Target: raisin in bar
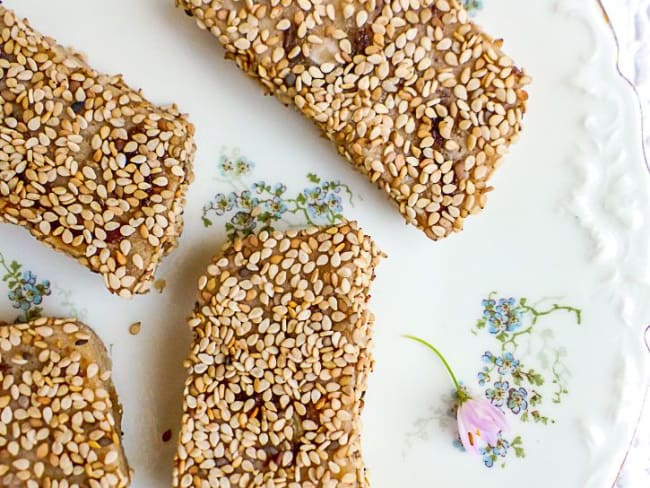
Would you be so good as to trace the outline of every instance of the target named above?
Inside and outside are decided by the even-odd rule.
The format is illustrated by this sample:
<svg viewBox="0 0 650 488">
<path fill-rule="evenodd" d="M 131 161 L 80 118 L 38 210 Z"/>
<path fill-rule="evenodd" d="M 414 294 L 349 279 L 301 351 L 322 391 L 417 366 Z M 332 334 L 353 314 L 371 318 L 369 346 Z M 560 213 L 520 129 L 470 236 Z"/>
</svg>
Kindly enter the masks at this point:
<svg viewBox="0 0 650 488">
<path fill-rule="evenodd" d="M 368 309 L 369 290 L 375 266 L 382 255 L 373 242 L 351 222 L 335 227 L 283 233 L 264 231 L 228 246 L 208 267 L 207 274 L 199 279 L 199 301 L 189 323 L 195 337 L 187 365 L 190 370 L 184 393 L 184 410 L 174 473 L 174 487 L 243 487 L 360 488 L 368 486 L 361 450 L 360 416 L 368 377 L 373 365 L 370 351 L 372 316 Z"/>
<path fill-rule="evenodd" d="M 227 56 L 284 103 L 293 105 L 324 132 L 345 158 L 388 194 L 408 222 L 422 229 L 430 239 L 439 239 L 462 229 L 464 219 L 485 207 L 489 180 L 500 159 L 520 131 L 527 93 L 522 88 L 530 80 L 501 50 L 501 40 L 494 40 L 468 19 L 468 14 L 457 0 L 366 1 L 338 0 L 319 2 L 308 0 L 286 1 L 176 0 L 178 5 L 195 18 L 198 25 L 214 34 L 225 48 Z"/>
<path fill-rule="evenodd" d="M 0 6 L 0 221 L 20 225 L 46 244 L 75 258 L 91 270 L 101 274 L 109 291 L 126 297 L 148 291 L 160 259 L 175 247 L 183 226 L 182 217 L 186 189 L 192 178 L 192 161 L 195 150 L 193 139 L 194 128 L 174 107 L 159 108 L 145 100 L 140 92 L 129 88 L 120 76 L 102 75 L 90 68 L 81 55 L 59 45 L 52 39 L 39 34 L 10 10 Z"/>
<path fill-rule="evenodd" d="M 121 444 L 121 410 L 111 378 L 111 363 L 104 345 L 91 329 L 74 320 L 40 318 L 30 323 L 14 325 L 0 325 L 0 485 L 6 488 L 73 487 L 121 488 L 129 485 L 130 471 Z"/>
</svg>

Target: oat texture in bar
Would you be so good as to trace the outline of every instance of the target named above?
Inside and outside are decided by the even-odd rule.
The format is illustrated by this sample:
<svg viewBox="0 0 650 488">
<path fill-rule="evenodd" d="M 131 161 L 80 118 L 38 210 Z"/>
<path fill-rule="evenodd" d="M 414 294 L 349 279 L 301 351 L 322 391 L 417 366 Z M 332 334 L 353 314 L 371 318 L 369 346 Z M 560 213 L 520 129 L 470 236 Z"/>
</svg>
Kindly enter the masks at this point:
<svg viewBox="0 0 650 488">
<path fill-rule="evenodd" d="M 488 181 L 500 159 L 520 131 L 527 93 L 522 88 L 530 79 L 501 50 L 502 41 L 495 41 L 469 20 L 466 10 L 455 0 L 366 1 L 264 0 L 249 2 L 226 0 L 176 0 L 178 5 L 195 18 L 199 26 L 212 32 L 239 66 L 284 103 L 293 105 L 324 132 L 344 157 L 388 194 L 408 222 L 417 226 L 433 239 L 439 239 L 462 229 L 464 218 L 483 209 L 490 188 Z"/>
<path fill-rule="evenodd" d="M 174 472 L 174 487 L 242 487 L 360 488 L 368 486 L 360 445 L 360 418 L 367 379 L 373 365 L 370 351 L 372 316 L 368 309 L 369 289 L 380 252 L 369 237 L 364 235 L 352 222 L 336 227 L 282 233 L 265 231 L 235 242 L 215 258 L 199 281 L 200 298 L 190 322 L 194 340 L 187 366 L 190 374 L 185 386 L 182 426 Z"/>
<path fill-rule="evenodd" d="M 0 221 L 21 225 L 39 240 L 77 259 L 91 270 L 101 274 L 110 291 L 126 297 L 148 291 L 160 259 L 175 247 L 183 226 L 182 217 L 186 189 L 192 178 L 193 141 L 194 127 L 173 107 L 159 108 L 145 100 L 140 92 L 129 88 L 120 76 L 102 75 L 90 68 L 81 55 L 38 33 L 25 21 L 18 19 L 12 11 L 0 6 Z"/>
<path fill-rule="evenodd" d="M 110 361 L 103 343 L 89 328 L 74 320 L 65 320 L 41 318 L 30 323 L 15 325 L 0 325 L 0 485 L 5 488 L 74 487 L 121 488 L 129 485 L 130 473 L 121 445 L 121 409 L 111 380 Z"/>
</svg>

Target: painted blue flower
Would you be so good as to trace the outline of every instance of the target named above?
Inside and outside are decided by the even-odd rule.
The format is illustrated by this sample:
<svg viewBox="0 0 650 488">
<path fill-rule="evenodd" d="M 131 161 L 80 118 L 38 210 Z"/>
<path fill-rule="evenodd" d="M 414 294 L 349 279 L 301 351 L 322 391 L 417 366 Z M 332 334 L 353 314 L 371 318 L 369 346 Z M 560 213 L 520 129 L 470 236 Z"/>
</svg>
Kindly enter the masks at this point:
<svg viewBox="0 0 650 488">
<path fill-rule="evenodd" d="M 492 310 L 496 304 L 496 301 L 493 299 L 483 299 L 482 302 L 482 306 L 487 310 Z"/>
<path fill-rule="evenodd" d="M 237 199 L 237 203 L 239 207 L 245 210 L 251 210 L 258 206 L 260 200 L 252 194 L 250 190 L 245 190 L 239 194 Z"/>
<path fill-rule="evenodd" d="M 510 446 L 509 442 L 507 440 L 500 436 L 495 446 L 493 446 L 493 452 L 497 455 L 501 457 L 506 457 L 508 450 Z"/>
<path fill-rule="evenodd" d="M 307 204 L 307 210 L 310 217 L 312 219 L 315 221 L 319 221 L 323 219 L 327 216 L 328 210 L 328 205 L 321 203 L 317 204 Z"/>
<path fill-rule="evenodd" d="M 515 414 L 518 414 L 528 409 L 528 402 L 527 400 L 528 394 L 527 390 L 522 387 L 518 388 L 511 388 L 509 391 L 507 403 L 508 408 Z"/>
<path fill-rule="evenodd" d="M 336 214 L 341 213 L 343 210 L 342 202 L 340 196 L 331 193 L 326 196 L 326 203 L 330 210 L 332 212 Z"/>
<path fill-rule="evenodd" d="M 496 358 L 495 363 L 498 367 L 498 371 L 501 375 L 512 374 L 518 368 L 519 364 L 519 360 L 515 359 L 512 353 L 508 351 L 501 356 Z"/>
<path fill-rule="evenodd" d="M 329 192 L 340 193 L 341 189 L 343 185 L 340 181 L 324 181 L 320 185 L 324 192 Z"/>
<path fill-rule="evenodd" d="M 463 3 L 465 7 L 469 12 L 473 14 L 477 11 L 483 8 L 483 0 L 463 0 Z"/>
<path fill-rule="evenodd" d="M 27 300 L 30 300 L 34 305 L 38 305 L 42 304 L 43 296 L 41 291 L 42 290 L 33 285 L 29 284 L 24 286 L 24 294 Z M 49 289 L 49 284 L 48 287 Z"/>
<path fill-rule="evenodd" d="M 478 381 L 480 386 L 483 386 L 490 381 L 490 377 L 489 373 L 485 367 L 483 370 L 484 371 L 480 371 L 477 376 L 478 376 Z"/>
<path fill-rule="evenodd" d="M 252 185 L 252 189 L 258 194 L 261 194 L 265 192 L 267 188 L 267 183 L 261 180 Z"/>
<path fill-rule="evenodd" d="M 483 461 L 486 467 L 491 468 L 493 467 L 494 463 L 494 457 L 492 454 L 491 449 L 487 448 L 482 448 L 481 450 L 480 448 L 480 453 L 483 457 Z"/>
<path fill-rule="evenodd" d="M 236 195 L 231 192 L 230 194 L 226 195 L 222 193 L 218 194 L 214 197 L 212 207 L 217 215 L 223 215 L 229 211 L 233 209 L 236 204 Z"/>
<path fill-rule="evenodd" d="M 488 445 L 478 450 L 481 455 L 482 455 L 483 461 L 486 467 L 490 468 L 494 466 L 494 464 L 498 457 L 506 457 L 510 446 L 509 442 L 500 435 L 498 439 L 494 445 Z"/>
<path fill-rule="evenodd" d="M 482 356 L 481 358 L 484 363 L 486 363 L 490 364 L 494 363 L 494 358 L 495 356 L 490 351 L 486 351 Z"/>
<path fill-rule="evenodd" d="M 510 332 L 514 331 L 522 326 L 522 322 L 523 314 L 521 311 L 517 310 L 511 313 L 508 317 L 507 327 L 507 331 Z"/>
<path fill-rule="evenodd" d="M 238 176 L 243 176 L 249 174 L 252 170 L 254 168 L 254 164 L 242 157 L 239 157 L 235 162 L 235 171 Z"/>
<path fill-rule="evenodd" d="M 281 197 L 275 196 L 274 198 L 265 202 L 265 210 L 272 214 L 276 219 L 280 219 L 284 213 L 286 213 L 287 209 L 287 205 Z"/>
<path fill-rule="evenodd" d="M 319 187 L 314 187 L 312 188 L 308 188 L 303 191 L 303 195 L 304 195 L 308 203 L 313 204 L 318 204 L 322 203 L 322 199 L 323 193 L 322 189 Z"/>
<path fill-rule="evenodd" d="M 24 285 L 29 284 L 31 285 L 35 285 L 37 277 L 30 271 L 24 271 L 21 278 L 21 283 Z"/>
<path fill-rule="evenodd" d="M 485 395 L 490 401 L 494 405 L 498 407 L 502 406 L 506 400 L 508 396 L 508 391 L 509 385 L 508 381 L 498 381 L 494 383 L 493 388 L 490 388 L 485 391 Z"/>
<path fill-rule="evenodd" d="M 220 158 L 218 165 L 218 169 L 221 176 L 226 178 L 233 177 L 241 177 L 250 174 L 255 164 L 243 157 L 239 156 L 234 159 L 223 154 Z"/>
<path fill-rule="evenodd" d="M 218 169 L 220 174 L 225 177 L 229 177 L 233 175 L 235 166 L 232 160 L 224 155 L 222 155 L 218 164 Z"/>
<path fill-rule="evenodd" d="M 282 195 L 286 192 L 287 188 L 286 184 L 278 183 L 274 185 L 273 190 L 273 194 L 278 197 Z"/>
<path fill-rule="evenodd" d="M 22 310 L 26 312 L 33 307 L 41 304 L 44 297 L 51 295 L 51 285 L 49 280 L 44 280 L 37 283 L 37 277 L 30 270 L 22 273 L 20 279 L 13 288 L 9 291 L 8 296 L 14 308 Z"/>
<path fill-rule="evenodd" d="M 488 329 L 491 334 L 496 334 L 504 332 L 512 332 L 519 328 L 522 324 L 523 312 L 517 308 L 516 300 L 513 298 L 501 298 L 495 303 L 493 299 L 484 300 L 484 308 L 483 315 L 486 320 L 488 325 Z"/>
<path fill-rule="evenodd" d="M 17 309 L 20 309 L 24 311 L 28 310 L 31 306 L 30 302 L 24 299 L 23 291 L 22 287 L 9 291 L 8 296 L 9 300 L 12 302 L 12 306 Z"/>
<path fill-rule="evenodd" d="M 492 334 L 496 334 L 502 332 L 506 330 L 506 328 L 503 324 L 503 318 L 494 314 L 488 319 L 489 331 Z"/>
<path fill-rule="evenodd" d="M 521 321 L 523 314 L 521 310 L 517 309 L 516 301 L 513 297 L 505 299 L 503 298 L 499 299 L 496 309 L 497 313 L 502 315 L 505 321 L 506 329 L 510 333 L 521 326 Z"/>
</svg>

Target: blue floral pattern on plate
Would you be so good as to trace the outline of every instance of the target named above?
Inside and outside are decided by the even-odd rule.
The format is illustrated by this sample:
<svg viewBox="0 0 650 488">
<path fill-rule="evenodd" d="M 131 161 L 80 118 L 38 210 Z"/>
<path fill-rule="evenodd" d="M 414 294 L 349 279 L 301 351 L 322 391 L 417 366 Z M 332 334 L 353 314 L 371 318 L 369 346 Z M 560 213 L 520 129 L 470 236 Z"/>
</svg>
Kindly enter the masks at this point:
<svg viewBox="0 0 650 488">
<path fill-rule="evenodd" d="M 23 264 L 14 260 L 8 261 L 0 251 L 0 273 L 3 273 L 1 279 L 7 288 L 7 296 L 13 308 L 18 310 L 18 316 L 14 317 L 14 322 L 28 322 L 37 318 L 43 314 L 43 305 L 45 300 L 55 292 L 59 299 L 61 306 L 68 310 L 69 315 L 81 319 L 85 318 L 86 310 L 78 308 L 73 302 L 70 291 L 59 288 L 55 288 L 49 280 L 39 280 L 38 276 L 31 270 L 25 270 Z M 0 317 L 1 322 L 6 317 Z"/>
<path fill-rule="evenodd" d="M 237 149 L 231 150 L 223 149 L 217 167 L 219 175 L 218 181 L 229 186 L 231 191 L 217 193 L 203 208 L 202 220 L 205 227 L 212 226 L 214 217 L 229 216 L 229 221 L 225 224 L 227 236 L 230 240 L 264 230 L 273 230 L 278 223 L 282 222 L 286 225 L 293 225 L 292 219 L 296 217 L 300 220 L 299 225 L 331 225 L 344 220 L 343 214 L 343 206 L 346 201 L 353 205 L 353 195 L 349 186 L 339 181 L 327 181 L 312 173 L 307 174 L 307 186 L 296 194 L 291 194 L 285 184 L 280 182 L 271 184 L 263 180 L 249 183 L 256 164 L 244 156 Z"/>
<path fill-rule="evenodd" d="M 481 357 L 482 367 L 477 374 L 478 385 L 484 388 L 483 395 L 494 405 L 523 422 L 533 422 L 545 425 L 554 423 L 553 419 L 542 413 L 547 387 L 547 375 L 551 376 L 552 393 L 551 400 L 558 405 L 568 392 L 567 383 L 569 372 L 563 360 L 566 352 L 563 348 L 552 344 L 552 329 L 541 331 L 536 327 L 540 319 L 562 311 L 573 314 L 578 325 L 582 322 L 582 313 L 580 309 L 571 306 L 555 304 L 543 308 L 539 305 L 531 305 L 526 298 L 497 298 L 494 291 L 482 303 L 482 314 L 471 332 L 476 335 L 487 332 L 488 336 L 497 342 L 496 350 L 486 350 Z M 501 459 L 501 466 L 505 466 L 505 458 L 512 449 L 517 457 L 525 457 L 522 436 L 517 436 L 510 440 L 502 438 L 493 446 L 487 446 L 482 452 L 484 465 L 491 468 Z M 542 338 L 542 345 L 538 355 L 544 358 L 542 372 L 526 366 L 531 356 L 530 342 L 534 337 Z M 529 341 L 522 347 L 525 337 Z"/>
<path fill-rule="evenodd" d="M 44 298 L 51 295 L 51 285 L 49 280 L 39 280 L 37 276 L 30 270 L 23 271 L 23 266 L 16 261 L 7 262 L 4 256 L 0 252 L 0 269 L 5 272 L 1 279 L 8 286 L 8 298 L 14 308 L 19 310 L 19 315 L 16 320 L 27 322 L 36 318 L 42 313 L 42 305 Z"/>
<path fill-rule="evenodd" d="M 466 9 L 472 14 L 483 8 L 483 0 L 463 0 L 463 3 Z"/>
</svg>

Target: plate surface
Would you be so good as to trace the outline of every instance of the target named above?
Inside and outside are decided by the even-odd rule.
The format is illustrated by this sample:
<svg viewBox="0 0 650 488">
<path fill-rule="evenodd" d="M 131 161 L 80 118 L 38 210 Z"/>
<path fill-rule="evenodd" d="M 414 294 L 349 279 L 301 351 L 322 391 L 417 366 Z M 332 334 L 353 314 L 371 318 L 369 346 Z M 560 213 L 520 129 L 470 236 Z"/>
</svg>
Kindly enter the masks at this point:
<svg viewBox="0 0 650 488">
<path fill-rule="evenodd" d="M 642 404 L 649 357 L 642 341 L 643 324 L 648 322 L 648 248 L 650 200 L 641 143 L 640 117 L 634 93 L 616 71 L 614 41 L 596 2 L 489 0 L 475 18 L 495 37 L 504 37 L 506 51 L 534 77 L 524 131 L 493 180 L 495 188 L 484 214 L 467 220 L 465 231 L 436 244 L 404 222 L 382 195 L 351 169 L 302 118 L 265 95 L 232 64 L 225 61 L 217 43 L 167 0 L 114 0 L 109 7 L 100 0 L 5 1 L 41 31 L 85 52 L 94 68 L 121 74 L 155 103 L 176 102 L 197 126 L 196 182 L 190 188 L 181 247 L 163 262 L 156 291 L 128 302 L 110 295 L 97 277 L 63 255 L 52 252 L 15 227 L 0 225 L 0 274 L 15 277 L 0 283 L 0 318 L 9 321 L 39 314 L 81 317 L 111 346 L 116 385 L 125 409 L 124 437 L 136 488 L 169 486 L 185 374 L 182 365 L 191 338 L 184 321 L 193 306 L 197 277 L 230 234 L 261 222 L 248 209 L 258 205 L 275 228 L 336 221 L 341 215 L 358 220 L 390 257 L 379 266 L 373 294 L 376 370 L 371 378 L 364 416 L 364 449 L 373 487 L 496 486 L 515 481 L 532 487 L 600 487 L 612 485 L 630 442 Z M 405 332 L 431 340 L 443 350 L 471 393 L 489 398 L 505 410 L 511 427 L 499 445 L 480 458 L 455 448 L 449 380 L 430 352 L 399 337 Z"/>
</svg>

